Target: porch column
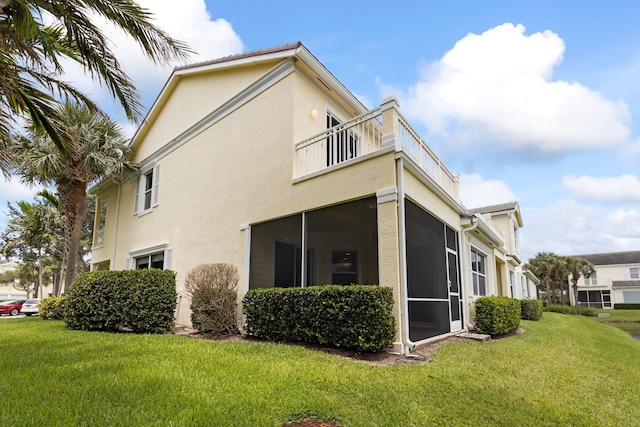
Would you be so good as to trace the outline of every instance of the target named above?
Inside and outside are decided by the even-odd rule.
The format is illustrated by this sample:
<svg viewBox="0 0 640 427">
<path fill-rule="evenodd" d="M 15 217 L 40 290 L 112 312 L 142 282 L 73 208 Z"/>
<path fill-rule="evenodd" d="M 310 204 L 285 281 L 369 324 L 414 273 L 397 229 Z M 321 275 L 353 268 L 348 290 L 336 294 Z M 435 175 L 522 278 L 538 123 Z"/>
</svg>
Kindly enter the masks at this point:
<svg viewBox="0 0 640 427">
<path fill-rule="evenodd" d="M 398 211 L 397 206 L 398 198 L 397 189 L 395 187 L 382 190 L 377 192 L 377 206 L 379 274 L 379 285 L 393 288 L 394 305 L 393 312 L 396 324 L 396 335 L 394 340 L 393 351 L 401 353 L 404 352 L 403 338 L 402 306 L 400 286 L 401 286 L 400 275 L 400 265 L 399 258 L 400 254 L 398 230 Z"/>
<path fill-rule="evenodd" d="M 394 146 L 396 152 L 402 151 L 399 135 L 399 125 L 398 121 L 399 115 L 399 106 L 397 98 L 394 96 L 390 96 L 382 100 L 380 105 L 382 116 L 382 136 L 381 147 Z"/>
</svg>

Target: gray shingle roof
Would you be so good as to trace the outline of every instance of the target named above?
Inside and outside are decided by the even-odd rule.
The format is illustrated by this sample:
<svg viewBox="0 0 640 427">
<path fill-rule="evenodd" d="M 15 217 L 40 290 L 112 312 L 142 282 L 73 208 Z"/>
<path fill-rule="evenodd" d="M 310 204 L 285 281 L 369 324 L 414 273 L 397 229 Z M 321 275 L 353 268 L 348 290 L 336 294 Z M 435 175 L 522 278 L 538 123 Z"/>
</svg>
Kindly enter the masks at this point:
<svg viewBox="0 0 640 427">
<path fill-rule="evenodd" d="M 221 63 L 247 58 L 260 56 L 261 55 L 295 49 L 303 45 L 299 41 L 297 42 L 283 45 L 265 49 L 256 50 L 239 54 L 232 55 L 211 60 L 175 67 L 174 71 L 188 70 L 186 69 L 196 68 Z"/>
<path fill-rule="evenodd" d="M 640 251 L 627 251 L 625 252 L 616 252 L 595 254 L 573 255 L 571 257 L 583 258 L 595 265 L 608 265 L 631 264 L 640 264 Z"/>
</svg>

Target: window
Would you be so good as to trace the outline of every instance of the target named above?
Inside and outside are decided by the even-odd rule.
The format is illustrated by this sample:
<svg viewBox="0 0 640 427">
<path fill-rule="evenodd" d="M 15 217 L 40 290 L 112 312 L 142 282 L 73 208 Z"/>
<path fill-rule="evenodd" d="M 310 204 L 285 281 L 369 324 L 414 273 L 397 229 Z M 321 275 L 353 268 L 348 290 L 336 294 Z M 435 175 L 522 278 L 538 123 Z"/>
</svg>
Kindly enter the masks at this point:
<svg viewBox="0 0 640 427">
<path fill-rule="evenodd" d="M 509 270 L 509 289 L 510 297 L 515 298 L 515 274 L 513 270 Z"/>
<path fill-rule="evenodd" d="M 156 269 L 164 269 L 164 252 L 154 253 L 156 254 L 147 255 L 135 258 L 135 269 L 149 269 L 151 268 Z"/>
<path fill-rule="evenodd" d="M 126 261 L 126 269 L 170 269 L 171 267 L 172 249 L 169 249 L 167 244 L 160 245 L 129 253 L 129 257 Z"/>
<path fill-rule="evenodd" d="M 486 257 L 478 252 L 472 248 L 471 253 L 472 281 L 473 283 L 473 292 L 474 296 L 486 296 Z"/>
<path fill-rule="evenodd" d="M 526 280 L 525 276 L 521 276 L 521 280 L 522 296 L 524 298 L 528 297 L 528 291 L 527 287 Z"/>
<path fill-rule="evenodd" d="M 584 278 L 585 282 L 585 285 L 597 285 L 597 275 L 595 269 L 588 278 L 586 277 Z"/>
<path fill-rule="evenodd" d="M 640 279 L 640 267 L 631 267 L 630 270 L 630 278 L 633 279 Z"/>
<path fill-rule="evenodd" d="M 360 140 L 359 135 L 352 130 L 343 130 L 339 127 L 327 137 L 326 152 L 326 165 L 331 166 L 356 157 L 360 154 Z M 329 111 L 327 111 L 326 124 L 328 130 L 341 124 L 337 117 Z"/>
<path fill-rule="evenodd" d="M 104 232 L 106 220 L 107 202 L 103 200 L 98 200 L 97 204 L 96 215 L 96 228 L 94 244 L 94 248 L 102 247 L 104 243 Z"/>
<path fill-rule="evenodd" d="M 136 189 L 135 198 L 135 213 L 137 214 L 146 212 L 158 205 L 159 191 L 159 165 L 155 165 L 154 167 L 141 173 Z"/>
</svg>

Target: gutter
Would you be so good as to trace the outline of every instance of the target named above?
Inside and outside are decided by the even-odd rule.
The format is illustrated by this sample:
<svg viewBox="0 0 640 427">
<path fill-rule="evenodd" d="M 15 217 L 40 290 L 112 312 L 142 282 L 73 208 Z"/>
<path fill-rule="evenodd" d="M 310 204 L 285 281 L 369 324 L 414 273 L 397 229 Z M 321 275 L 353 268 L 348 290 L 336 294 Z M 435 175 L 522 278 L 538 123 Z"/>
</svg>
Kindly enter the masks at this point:
<svg viewBox="0 0 640 427">
<path fill-rule="evenodd" d="M 471 225 L 466 228 L 462 229 L 462 234 L 465 235 L 466 233 L 474 231 L 478 226 L 480 222 L 481 222 L 479 218 L 474 215 L 471 218 Z M 467 308 L 466 312 L 467 324 L 467 330 L 470 330 L 469 325 L 471 325 L 470 313 L 470 309 L 468 309 L 468 306 L 465 300 L 465 308 Z M 465 243 L 464 251 L 463 255 L 465 260 L 466 265 L 466 256 L 467 252 L 466 247 L 468 240 L 467 236 L 464 236 L 465 237 L 463 240 Z M 466 296 L 466 291 L 467 291 L 466 287 L 461 282 L 461 290 L 465 290 L 465 298 Z M 467 275 L 467 271 L 466 270 L 464 275 L 465 279 Z M 465 283 L 468 283 L 467 280 L 464 280 Z"/>
<path fill-rule="evenodd" d="M 403 157 L 396 158 L 396 163 L 398 198 L 398 235 L 400 254 L 399 264 L 400 270 L 400 285 L 401 309 L 401 315 L 403 326 L 403 342 L 412 350 L 416 348 L 416 343 L 412 341 L 409 336 L 408 298 L 408 289 L 406 267 L 406 234 L 405 211 L 405 204 L 404 181 L 403 176 L 404 170 Z"/>
</svg>

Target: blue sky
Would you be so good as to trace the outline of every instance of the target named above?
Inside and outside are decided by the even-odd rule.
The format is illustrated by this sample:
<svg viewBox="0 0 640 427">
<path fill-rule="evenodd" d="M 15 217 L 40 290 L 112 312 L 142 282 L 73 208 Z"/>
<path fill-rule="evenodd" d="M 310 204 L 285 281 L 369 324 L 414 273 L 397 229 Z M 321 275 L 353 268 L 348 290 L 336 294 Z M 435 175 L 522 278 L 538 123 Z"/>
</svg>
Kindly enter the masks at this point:
<svg viewBox="0 0 640 427">
<path fill-rule="evenodd" d="M 462 201 L 468 208 L 517 200 L 523 213 L 522 250 L 525 259 L 540 251 L 574 254 L 640 249 L 640 127 L 640 44 L 639 5 L 633 1 L 429 1 L 365 2 L 243 1 L 181 0 L 179 9 L 169 0 L 140 0 L 157 15 L 157 23 L 175 37 L 186 41 L 200 53 L 192 62 L 300 41 L 367 106 L 376 107 L 384 96 L 396 95 L 402 112 L 453 172 L 461 175 Z M 111 35 L 125 66 L 140 88 L 146 107 L 151 105 L 171 70 L 150 65 L 120 34 Z M 87 81 L 80 71 L 69 68 L 69 79 L 91 94 L 132 132 L 135 127 L 124 123 L 123 115 L 94 82 Z M 0 185 L 0 200 L 30 199 L 30 192 L 13 183 Z"/>
</svg>

